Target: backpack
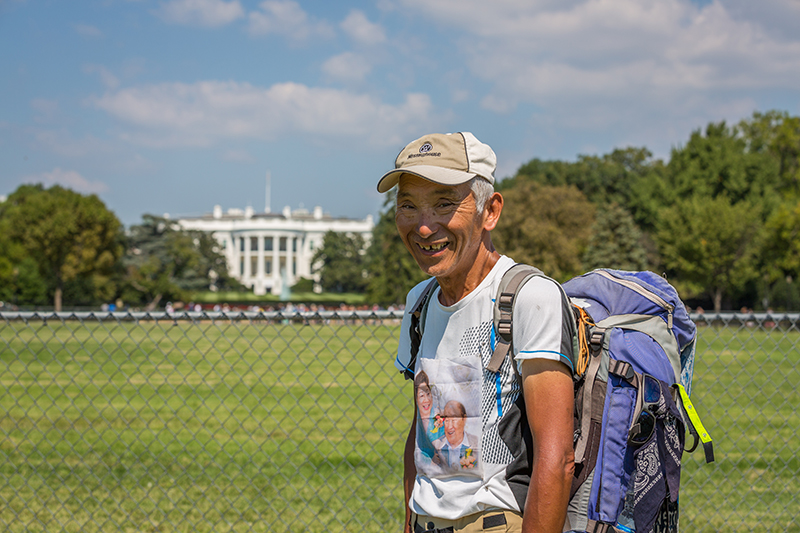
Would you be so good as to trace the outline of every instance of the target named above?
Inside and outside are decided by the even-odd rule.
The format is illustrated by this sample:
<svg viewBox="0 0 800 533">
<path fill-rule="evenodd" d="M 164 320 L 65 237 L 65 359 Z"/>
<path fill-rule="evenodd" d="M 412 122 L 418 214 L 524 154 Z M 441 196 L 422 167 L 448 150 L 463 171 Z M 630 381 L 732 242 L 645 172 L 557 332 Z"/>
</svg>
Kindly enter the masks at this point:
<svg viewBox="0 0 800 533">
<path fill-rule="evenodd" d="M 675 290 L 665 279 L 651 272 L 633 272 L 599 269 L 565 282 L 561 287 L 571 304 L 575 322 L 573 375 L 575 388 L 574 438 L 575 470 L 564 531 L 595 533 L 663 532 L 677 533 L 680 459 L 685 447 L 685 433 L 687 428 L 694 439 L 690 452 L 702 441 L 707 463 L 713 461 L 713 445 L 689 399 L 693 370 L 696 329 Z M 533 266 L 518 264 L 504 273 L 494 303 L 495 349 L 486 370 L 497 372 L 511 350 L 514 300 L 521 287 L 534 276 L 546 276 Z M 434 278 L 426 287 L 411 311 L 411 362 L 405 374 L 412 379 L 428 302 L 437 284 Z"/>
</svg>

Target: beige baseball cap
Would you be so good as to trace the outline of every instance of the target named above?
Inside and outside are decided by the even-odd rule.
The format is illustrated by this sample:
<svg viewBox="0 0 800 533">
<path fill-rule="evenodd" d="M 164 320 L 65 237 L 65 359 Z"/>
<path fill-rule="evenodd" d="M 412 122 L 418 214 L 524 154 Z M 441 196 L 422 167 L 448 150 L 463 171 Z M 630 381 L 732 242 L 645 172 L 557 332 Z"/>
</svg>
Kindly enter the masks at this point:
<svg viewBox="0 0 800 533">
<path fill-rule="evenodd" d="M 380 193 L 385 193 L 395 186 L 403 174 L 415 175 L 437 183 L 448 185 L 458 185 L 479 176 L 494 184 L 494 172 L 496 168 L 496 155 L 489 146 L 480 142 L 470 131 L 445 134 L 429 134 L 410 143 L 398 155 L 395 164 L 395 169 L 384 174 L 379 181 L 377 188 Z"/>
</svg>

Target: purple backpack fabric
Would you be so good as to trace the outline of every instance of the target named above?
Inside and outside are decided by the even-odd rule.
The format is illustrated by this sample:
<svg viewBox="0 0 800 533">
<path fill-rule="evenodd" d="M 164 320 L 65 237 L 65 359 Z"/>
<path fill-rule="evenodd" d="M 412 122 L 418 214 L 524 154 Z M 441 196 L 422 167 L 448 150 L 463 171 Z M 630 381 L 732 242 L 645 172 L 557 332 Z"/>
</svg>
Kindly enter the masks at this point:
<svg viewBox="0 0 800 533">
<path fill-rule="evenodd" d="M 672 458 L 682 456 L 684 443 L 684 427 L 679 410 L 671 394 L 660 394 L 663 406 L 660 410 L 649 440 L 653 445 L 634 446 L 628 441 L 641 415 L 640 385 L 645 374 L 655 377 L 667 393 L 673 383 L 691 384 L 696 328 L 674 288 L 663 278 L 651 272 L 633 272 L 599 269 L 575 278 L 562 285 L 573 303 L 586 311 L 594 323 L 589 328 L 589 336 L 594 339 L 591 358 L 586 374 L 579 379 L 576 397 L 576 471 L 568 515 L 569 531 L 677 531 L 677 520 L 666 520 L 663 509 L 677 510 L 677 502 L 680 467 Z M 636 482 L 645 478 L 648 469 L 657 474 L 655 479 L 671 481 L 649 484 L 659 490 L 646 489 Z M 667 429 L 681 438 L 666 439 Z M 626 497 L 630 502 L 629 517 L 623 510 L 626 506 Z M 654 524 L 673 524 L 665 529 L 658 529 Z M 657 451 L 646 456 L 640 452 L 644 449 Z"/>
</svg>

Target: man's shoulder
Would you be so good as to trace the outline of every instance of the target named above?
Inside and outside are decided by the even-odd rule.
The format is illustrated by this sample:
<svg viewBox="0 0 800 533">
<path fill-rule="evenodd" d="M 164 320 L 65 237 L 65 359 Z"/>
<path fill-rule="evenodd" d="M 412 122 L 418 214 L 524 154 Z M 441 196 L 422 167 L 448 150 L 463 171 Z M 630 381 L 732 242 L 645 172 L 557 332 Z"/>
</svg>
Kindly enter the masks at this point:
<svg viewBox="0 0 800 533">
<path fill-rule="evenodd" d="M 532 275 L 517 291 L 517 295 L 515 299 L 515 305 L 540 305 L 544 302 L 560 302 L 563 290 L 558 282 L 550 277 L 545 273 Z M 515 264 L 512 260 L 509 265 L 501 271 L 504 276 Z"/>
</svg>

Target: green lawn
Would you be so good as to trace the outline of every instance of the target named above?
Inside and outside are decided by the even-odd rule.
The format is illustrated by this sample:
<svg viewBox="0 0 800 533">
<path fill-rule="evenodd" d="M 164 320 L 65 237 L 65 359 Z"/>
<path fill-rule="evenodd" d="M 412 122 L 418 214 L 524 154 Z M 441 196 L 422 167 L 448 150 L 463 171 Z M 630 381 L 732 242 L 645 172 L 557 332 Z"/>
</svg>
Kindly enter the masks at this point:
<svg viewBox="0 0 800 533">
<path fill-rule="evenodd" d="M 392 368 L 398 325 L 360 322 L 320 324 L 248 322 L 66 322 L 0 322 L 0 529 L 12 532 L 59 531 L 209 531 L 380 531 L 397 529 L 401 519 L 401 450 L 411 408 L 409 386 Z M 685 456 L 681 501 L 682 531 L 798 531 L 798 400 L 798 332 L 735 331 L 701 327 L 693 399 L 716 444 L 717 463 L 704 466 L 701 451 Z"/>
</svg>

